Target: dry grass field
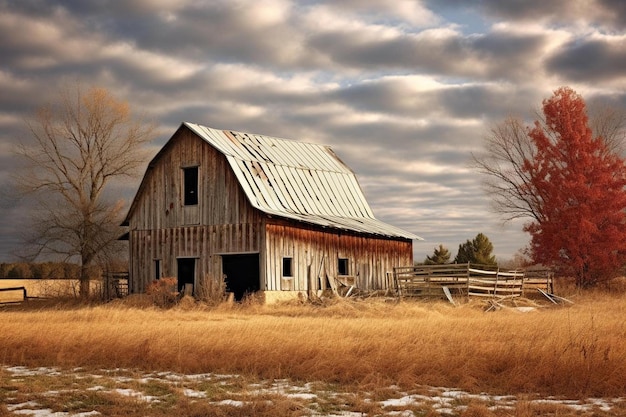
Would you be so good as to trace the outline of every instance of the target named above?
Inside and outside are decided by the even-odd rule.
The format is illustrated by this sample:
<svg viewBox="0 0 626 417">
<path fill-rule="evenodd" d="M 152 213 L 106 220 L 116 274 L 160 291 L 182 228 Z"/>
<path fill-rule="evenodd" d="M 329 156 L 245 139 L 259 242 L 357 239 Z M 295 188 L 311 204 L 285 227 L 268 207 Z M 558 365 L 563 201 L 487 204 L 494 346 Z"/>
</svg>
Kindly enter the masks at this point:
<svg viewBox="0 0 626 417">
<path fill-rule="evenodd" d="M 85 369 L 124 369 L 142 372 L 210 373 L 235 375 L 256 380 L 287 380 L 302 384 L 309 382 L 329 384 L 344 391 L 376 393 L 394 387 L 408 392 L 417 386 L 454 387 L 473 394 L 482 393 L 523 396 L 536 395 L 582 399 L 590 397 L 626 397 L 626 294 L 601 292 L 565 294 L 575 303 L 570 306 L 555 306 L 539 300 L 525 303 L 537 307 L 526 313 L 512 307 L 486 313 L 482 302 L 472 302 L 456 306 L 442 302 L 398 301 L 389 299 L 349 300 L 331 300 L 319 305 L 291 303 L 267 305 L 249 303 L 208 307 L 186 300 L 172 309 L 151 308 L 144 297 L 133 297 L 103 305 L 83 305 L 60 303 L 51 306 L 36 302 L 26 305 L 0 307 L 0 364 Z M 539 413 L 531 407 L 519 405 L 511 414 L 492 414 L 486 409 L 470 415 L 482 416 L 497 415 L 571 415 L 558 410 L 551 414 Z M 280 415 L 307 415 L 287 412 Z"/>
<path fill-rule="evenodd" d="M 23 287 L 26 289 L 28 297 L 76 297 L 79 292 L 79 281 L 70 279 L 0 279 L 0 288 L 12 288 Z M 0 291 L 0 303 L 23 301 L 23 292 L 18 290 L 12 291 Z M 93 292 L 101 291 L 100 286 L 100 281 L 91 281 L 91 288 Z"/>
</svg>

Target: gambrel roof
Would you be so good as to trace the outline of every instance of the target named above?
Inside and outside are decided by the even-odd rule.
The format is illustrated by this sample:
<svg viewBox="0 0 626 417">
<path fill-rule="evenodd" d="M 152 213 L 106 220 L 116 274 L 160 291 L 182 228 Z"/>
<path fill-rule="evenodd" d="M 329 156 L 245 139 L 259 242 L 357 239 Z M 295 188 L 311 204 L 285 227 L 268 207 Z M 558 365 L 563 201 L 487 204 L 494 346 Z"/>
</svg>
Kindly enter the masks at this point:
<svg viewBox="0 0 626 417">
<path fill-rule="evenodd" d="M 219 130 L 185 121 L 185 126 L 224 155 L 233 171 L 252 206 L 269 215 L 303 222 L 319 226 L 389 237 L 422 240 L 418 236 L 376 219 L 365 198 L 354 174 L 337 156 L 330 147 L 326 146 L 227 130 Z"/>
</svg>

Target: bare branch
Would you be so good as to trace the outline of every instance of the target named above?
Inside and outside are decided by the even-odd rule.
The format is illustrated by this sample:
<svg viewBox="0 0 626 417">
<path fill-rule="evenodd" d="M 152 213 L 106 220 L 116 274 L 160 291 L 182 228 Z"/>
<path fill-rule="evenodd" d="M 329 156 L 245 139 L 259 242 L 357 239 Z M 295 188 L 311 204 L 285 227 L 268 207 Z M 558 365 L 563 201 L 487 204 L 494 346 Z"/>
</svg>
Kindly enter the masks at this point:
<svg viewBox="0 0 626 417">
<path fill-rule="evenodd" d="M 505 221 L 527 217 L 536 219 L 540 217 L 540 210 L 541 196 L 536 194 L 530 179 L 530 175 L 525 168 L 527 161 L 532 160 L 536 151 L 528 137 L 526 129 L 517 118 L 508 118 L 502 123 L 492 128 L 490 135 L 485 138 L 485 153 L 473 156 L 474 164 L 478 171 L 484 175 L 483 185 L 486 193 L 492 197 L 494 210 L 502 215 Z"/>
<path fill-rule="evenodd" d="M 108 186 L 118 179 L 137 176 L 139 167 L 145 162 L 142 146 L 152 140 L 153 126 L 133 117 L 127 103 L 116 99 L 105 89 L 93 87 L 84 92 L 79 85 L 62 90 L 55 105 L 42 107 L 27 124 L 33 140 L 31 144 L 23 143 L 17 150 L 24 163 L 24 170 L 18 178 L 22 190 L 37 197 L 38 215 L 33 218 L 33 234 L 27 243 L 33 246 L 35 255 L 50 254 L 59 254 L 80 259 L 83 272 L 97 256 L 115 242 L 120 233 L 119 225 L 121 221 L 122 207 L 118 201 L 112 202 L 106 200 L 103 195 Z M 81 275 L 81 280 L 88 280 L 88 276 Z"/>
</svg>

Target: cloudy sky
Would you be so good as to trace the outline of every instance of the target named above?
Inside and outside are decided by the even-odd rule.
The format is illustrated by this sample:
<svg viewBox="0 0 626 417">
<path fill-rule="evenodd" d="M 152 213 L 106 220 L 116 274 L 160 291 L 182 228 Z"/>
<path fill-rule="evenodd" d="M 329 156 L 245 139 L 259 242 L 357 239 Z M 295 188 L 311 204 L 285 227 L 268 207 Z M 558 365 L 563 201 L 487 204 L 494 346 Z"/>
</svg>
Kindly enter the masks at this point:
<svg viewBox="0 0 626 417">
<path fill-rule="evenodd" d="M 185 120 L 214 127 L 327 144 L 354 170 L 377 218 L 422 236 L 426 240 L 415 244 L 416 260 L 421 260 L 441 243 L 455 255 L 459 244 L 481 232 L 489 237 L 500 260 L 508 259 L 529 242 L 519 223 L 503 225 L 481 189 L 481 179 L 469 166 L 472 152 L 479 152 L 489 128 L 509 115 L 527 117 L 557 88 L 567 84 L 589 101 L 598 100 L 626 109 L 626 2 L 619 0 L 435 0 L 347 0 L 343 1 L 231 0 L 130 0 L 122 2 L 103 0 L 0 0 L 0 261 L 11 260 L 29 207 L 11 195 L 12 147 L 25 137 L 24 120 L 43 104 L 54 100 L 61 84 L 75 81 L 104 87 L 158 123 L 161 133 L 150 150 L 153 155 Z M 129 185 L 126 198 L 133 197 L 137 183 Z"/>
</svg>

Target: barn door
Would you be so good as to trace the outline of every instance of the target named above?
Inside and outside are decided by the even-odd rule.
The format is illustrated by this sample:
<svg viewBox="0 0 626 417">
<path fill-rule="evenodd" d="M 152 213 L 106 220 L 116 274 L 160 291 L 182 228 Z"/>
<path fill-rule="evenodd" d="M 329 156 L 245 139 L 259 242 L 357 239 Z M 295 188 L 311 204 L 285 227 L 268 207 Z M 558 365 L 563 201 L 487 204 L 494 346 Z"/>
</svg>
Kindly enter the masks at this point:
<svg viewBox="0 0 626 417">
<path fill-rule="evenodd" d="M 192 294 L 185 294 L 188 295 L 192 295 L 193 293 L 195 281 L 196 258 L 177 258 L 177 277 L 178 283 L 177 287 L 179 292 L 182 292 L 185 288 L 186 285 L 190 285 L 191 287 Z"/>
<path fill-rule="evenodd" d="M 233 255 L 222 255 L 222 270 L 225 277 L 227 291 L 234 293 L 235 300 L 240 301 L 246 294 L 255 292 L 260 289 L 260 277 L 259 254 L 235 254 Z"/>
</svg>

